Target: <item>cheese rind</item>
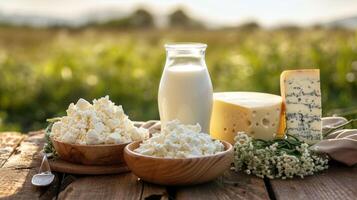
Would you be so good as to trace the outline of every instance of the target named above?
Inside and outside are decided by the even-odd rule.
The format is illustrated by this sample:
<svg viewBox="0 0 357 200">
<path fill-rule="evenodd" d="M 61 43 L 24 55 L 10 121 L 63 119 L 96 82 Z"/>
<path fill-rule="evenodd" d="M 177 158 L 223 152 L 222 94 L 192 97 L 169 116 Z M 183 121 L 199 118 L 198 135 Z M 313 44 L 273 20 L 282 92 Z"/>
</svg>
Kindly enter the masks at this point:
<svg viewBox="0 0 357 200">
<path fill-rule="evenodd" d="M 285 124 L 280 120 L 283 120 L 282 113 L 282 98 L 279 96 L 270 94 L 254 92 L 223 92 L 214 94 L 214 100 L 211 118 L 210 133 L 213 138 L 223 140 L 234 144 L 234 138 L 239 131 L 243 131 L 252 137 L 266 140 L 270 140 L 283 135 L 284 128 L 279 127 Z"/>
<path fill-rule="evenodd" d="M 305 69 L 303 70 L 292 70 L 284 71 L 281 75 L 280 81 L 281 89 L 281 95 L 283 99 L 283 108 L 285 112 L 286 120 L 286 133 L 296 136 L 309 144 L 313 144 L 322 139 L 321 124 L 322 109 L 321 108 L 321 99 L 320 78 L 319 69 Z"/>
</svg>

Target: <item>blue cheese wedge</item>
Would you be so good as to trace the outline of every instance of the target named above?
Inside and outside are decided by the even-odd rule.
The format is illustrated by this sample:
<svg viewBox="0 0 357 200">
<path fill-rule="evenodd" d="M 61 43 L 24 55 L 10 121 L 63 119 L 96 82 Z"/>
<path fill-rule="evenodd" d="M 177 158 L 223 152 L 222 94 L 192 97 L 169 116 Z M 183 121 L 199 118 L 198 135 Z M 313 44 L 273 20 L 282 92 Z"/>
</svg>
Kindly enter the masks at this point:
<svg viewBox="0 0 357 200">
<path fill-rule="evenodd" d="M 305 69 L 301 70 L 292 70 L 284 71 L 281 75 L 280 81 L 281 91 L 281 95 L 283 99 L 283 108 L 285 112 L 286 122 L 286 133 L 296 136 L 309 144 L 314 144 L 322 139 L 321 122 L 321 117 L 322 113 L 321 102 L 320 76 L 319 69 Z"/>
</svg>

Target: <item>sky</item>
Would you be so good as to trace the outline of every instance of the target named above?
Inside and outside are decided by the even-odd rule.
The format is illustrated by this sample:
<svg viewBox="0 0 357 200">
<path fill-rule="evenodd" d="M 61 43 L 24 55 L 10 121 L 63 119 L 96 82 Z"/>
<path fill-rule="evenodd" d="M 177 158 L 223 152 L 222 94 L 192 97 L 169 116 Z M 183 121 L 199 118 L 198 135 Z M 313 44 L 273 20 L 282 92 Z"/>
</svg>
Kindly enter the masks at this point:
<svg viewBox="0 0 357 200">
<path fill-rule="evenodd" d="M 264 26 L 274 26 L 291 23 L 299 25 L 311 25 L 320 22 L 326 22 L 337 19 L 353 16 L 357 16 L 357 0 L 243 0 L 145 0 L 48 0 L 0 0 L 0 12 L 12 15 L 37 15 L 51 17 L 61 18 L 69 20 L 75 20 L 86 14 L 108 9 L 117 10 L 121 13 L 129 13 L 139 7 L 145 7 L 157 17 L 163 16 L 171 12 L 178 7 L 182 7 L 186 9 L 189 15 L 215 25 L 235 25 L 249 21 L 256 21 Z"/>
</svg>

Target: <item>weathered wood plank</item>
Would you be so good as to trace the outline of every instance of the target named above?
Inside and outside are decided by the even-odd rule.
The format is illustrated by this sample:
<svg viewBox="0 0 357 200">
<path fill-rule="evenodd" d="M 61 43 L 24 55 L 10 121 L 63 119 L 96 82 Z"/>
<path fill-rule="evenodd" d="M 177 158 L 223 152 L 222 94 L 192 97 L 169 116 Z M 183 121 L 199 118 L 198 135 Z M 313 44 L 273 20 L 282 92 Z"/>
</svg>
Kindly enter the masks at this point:
<svg viewBox="0 0 357 200">
<path fill-rule="evenodd" d="M 4 163 L 3 168 L 18 168 L 16 169 L 25 168 L 30 168 L 39 167 L 41 160 L 40 152 L 42 149 L 45 141 L 44 140 L 44 132 L 40 131 L 36 132 L 33 132 L 29 133 L 27 137 L 23 140 L 9 159 Z"/>
<path fill-rule="evenodd" d="M 28 196 L 27 198 L 31 199 L 35 198 L 39 194 L 35 187 L 28 187 L 29 185 L 28 183 L 31 179 L 27 178 L 35 173 L 33 172 L 28 169 L 21 170 L 11 169 L 2 168 L 1 170 L 0 168 L 0 197 L 6 197 L 10 199 L 15 197 L 14 196 L 16 193 L 16 198 L 21 198 L 23 192 L 21 192 L 25 190 L 29 191 Z"/>
<path fill-rule="evenodd" d="M 51 186 L 45 187 L 34 187 L 31 183 L 31 177 L 38 172 L 34 169 L 20 169 L 22 170 L 7 168 L 2 168 L 0 171 L 0 199 L 14 199 L 18 200 L 39 199 L 51 199 L 56 196 L 59 185 L 59 181 L 56 177 L 54 181 Z"/>
<path fill-rule="evenodd" d="M 68 185 L 64 190 L 60 192 L 58 198 L 59 200 L 64 199 L 68 200 L 75 199 L 73 200 L 102 199 L 140 199 L 143 185 L 142 182 L 137 180 L 137 177 L 130 173 L 124 173 L 126 174 L 114 175 L 90 176 L 86 176 L 80 177 Z"/>
<path fill-rule="evenodd" d="M 230 170 L 228 170 L 223 176 L 212 182 L 199 185 L 195 186 L 185 187 L 178 187 L 176 193 L 176 199 L 193 199 L 197 200 L 218 199 L 222 200 L 225 199 L 227 200 L 232 199 L 270 199 L 263 180 L 258 178 L 241 173 L 237 173 Z"/>
<path fill-rule="evenodd" d="M 173 197 L 171 197 L 166 188 L 167 187 L 157 185 L 144 182 L 143 185 L 143 189 L 141 197 L 142 200 L 149 199 L 158 199 L 162 200 L 173 199 Z"/>
<path fill-rule="evenodd" d="M 27 135 L 23 135 L 24 139 L 15 150 L 13 154 L 9 157 L 0 170 L 0 197 L 4 197 L 7 199 L 50 199 L 56 196 L 59 186 L 59 182 L 57 177 L 55 180 L 55 182 L 48 187 L 39 188 L 32 185 L 31 180 L 32 176 L 37 173 L 42 158 L 38 155 L 44 143 L 44 136 L 43 132 L 32 132 Z"/>
<path fill-rule="evenodd" d="M 274 180 L 270 181 L 276 199 L 298 199 L 305 200 L 312 199 L 339 200 L 337 199 L 346 200 L 351 199 L 355 200 L 357 197 L 357 167 L 347 167 L 337 163 L 332 163 L 330 169 L 317 175 L 305 177 L 304 179 L 297 178 L 289 180 Z"/>
<path fill-rule="evenodd" d="M 20 133 L 14 132 L 3 132 L 1 133 L 0 134 L 0 167 L 2 167 L 7 160 L 12 154 L 16 148 L 18 146 L 25 136 Z"/>
</svg>

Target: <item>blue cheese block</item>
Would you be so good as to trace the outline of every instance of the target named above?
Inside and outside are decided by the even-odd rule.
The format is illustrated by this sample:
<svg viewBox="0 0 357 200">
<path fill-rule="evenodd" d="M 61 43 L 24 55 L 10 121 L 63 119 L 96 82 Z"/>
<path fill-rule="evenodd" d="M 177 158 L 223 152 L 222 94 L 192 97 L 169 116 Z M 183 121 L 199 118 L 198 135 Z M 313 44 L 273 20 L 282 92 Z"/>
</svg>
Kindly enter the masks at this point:
<svg viewBox="0 0 357 200">
<path fill-rule="evenodd" d="M 292 70 L 284 71 L 281 75 L 280 81 L 281 91 L 281 95 L 283 99 L 283 110 L 285 111 L 286 121 L 286 133 L 296 136 L 309 144 L 314 144 L 322 139 L 321 122 L 322 109 L 321 106 L 321 99 L 320 78 L 319 69 L 305 69 L 301 70 Z"/>
</svg>

